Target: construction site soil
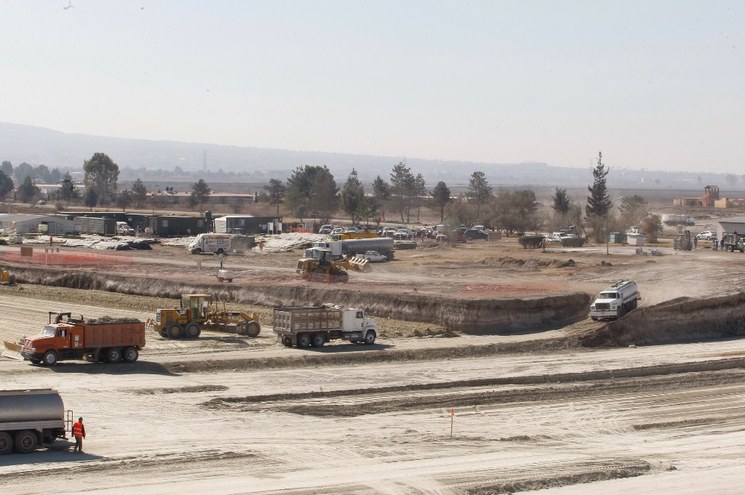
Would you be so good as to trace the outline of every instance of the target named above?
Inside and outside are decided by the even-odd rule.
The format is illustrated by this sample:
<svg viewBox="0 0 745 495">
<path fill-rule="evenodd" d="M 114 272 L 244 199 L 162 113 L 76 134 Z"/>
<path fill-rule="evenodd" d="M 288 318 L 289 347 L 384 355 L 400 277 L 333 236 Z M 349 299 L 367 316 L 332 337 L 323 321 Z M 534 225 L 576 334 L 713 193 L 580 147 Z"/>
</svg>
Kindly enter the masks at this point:
<svg viewBox="0 0 745 495">
<path fill-rule="evenodd" d="M 79 249 L 51 248 L 34 263 L 17 262 L 18 247 L 1 247 L 0 259 L 20 284 L 0 287 L 5 320 L 0 336 L 9 342 L 37 332 L 53 310 L 91 316 L 152 318 L 156 308 L 177 306 L 182 292 L 213 293 L 232 308 L 258 311 L 263 330 L 257 339 L 206 330 L 197 340 L 170 340 L 151 334 L 137 363 L 113 365 L 68 361 L 49 368 L 9 359 L 0 361 L 3 388 L 57 388 L 70 409 L 85 416 L 89 431 L 85 454 L 72 454 L 68 441 L 30 455 L 0 456 L 0 490 L 9 493 L 39 493 L 53 484 L 58 492 L 120 493 L 126 488 L 145 494 L 180 492 L 243 493 L 436 493 L 440 494 L 545 493 L 656 493 L 739 493 L 745 429 L 741 411 L 745 398 L 745 347 L 740 339 L 745 333 L 742 255 L 702 248 L 687 253 L 658 245 L 661 257 L 621 245 L 526 250 L 510 239 L 451 246 L 431 243 L 397 253 L 396 260 L 351 273 L 348 284 L 300 281 L 293 270 L 300 252 L 274 253 L 255 251 L 222 260 L 237 275 L 231 284 L 215 280 L 220 261 L 214 257 L 186 255 L 183 248 L 154 245 L 152 250 L 99 254 Z M 281 346 L 271 330 L 271 307 L 322 303 L 359 307 L 377 319 L 382 332 L 374 346 L 339 343 L 303 350 Z M 594 322 L 587 317 L 591 296 L 621 278 L 637 281 L 642 295 L 640 307 L 615 322 Z"/>
</svg>

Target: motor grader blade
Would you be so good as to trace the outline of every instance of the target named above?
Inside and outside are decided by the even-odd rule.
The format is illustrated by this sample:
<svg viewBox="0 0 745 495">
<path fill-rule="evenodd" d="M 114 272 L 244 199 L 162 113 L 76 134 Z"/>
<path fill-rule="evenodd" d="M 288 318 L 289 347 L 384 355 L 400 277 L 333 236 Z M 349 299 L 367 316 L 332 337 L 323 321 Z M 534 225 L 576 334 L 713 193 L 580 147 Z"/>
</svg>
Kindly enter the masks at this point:
<svg viewBox="0 0 745 495">
<path fill-rule="evenodd" d="M 20 352 L 22 348 L 22 345 L 15 343 L 4 341 L 4 349 L 2 353 L 2 357 L 5 358 L 23 361 L 23 357 L 21 356 Z"/>
</svg>

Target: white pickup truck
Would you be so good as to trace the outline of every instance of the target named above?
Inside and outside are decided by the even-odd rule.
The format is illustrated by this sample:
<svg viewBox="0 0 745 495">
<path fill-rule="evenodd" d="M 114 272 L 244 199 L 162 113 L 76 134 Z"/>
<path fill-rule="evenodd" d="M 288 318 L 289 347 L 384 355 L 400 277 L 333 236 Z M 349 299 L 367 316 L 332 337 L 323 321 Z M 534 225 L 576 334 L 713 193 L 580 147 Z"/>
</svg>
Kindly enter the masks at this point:
<svg viewBox="0 0 745 495">
<path fill-rule="evenodd" d="M 641 299 L 636 282 L 623 280 L 612 285 L 598 294 L 590 307 L 590 316 L 592 320 L 607 319 L 616 319 L 637 307 L 637 303 Z"/>
</svg>

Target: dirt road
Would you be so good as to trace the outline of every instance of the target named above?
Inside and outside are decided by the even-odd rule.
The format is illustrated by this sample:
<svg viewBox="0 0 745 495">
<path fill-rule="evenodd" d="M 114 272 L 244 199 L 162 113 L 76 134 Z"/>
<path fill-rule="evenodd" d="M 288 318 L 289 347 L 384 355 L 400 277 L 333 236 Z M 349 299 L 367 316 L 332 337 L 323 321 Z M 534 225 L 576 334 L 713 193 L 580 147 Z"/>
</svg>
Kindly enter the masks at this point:
<svg viewBox="0 0 745 495">
<path fill-rule="evenodd" d="M 620 494 L 637 493 L 740 493 L 741 460 L 745 452 L 745 423 L 741 413 L 745 399 L 745 345 L 739 340 L 594 350 L 567 347 L 567 338 L 585 333 L 599 325 L 589 320 L 551 331 L 505 335 L 403 338 L 393 332 L 369 346 L 338 344 L 310 350 L 284 349 L 266 326 L 256 340 L 206 331 L 197 341 L 170 341 L 151 335 L 138 363 L 111 365 L 66 361 L 51 369 L 0 359 L 2 389 L 56 388 L 68 407 L 84 417 L 88 431 L 84 454 L 74 454 L 66 441 L 29 455 L 0 456 L 0 492 L 5 493 L 183 493 L 491 494 L 496 493 Z M 425 292 L 452 292 L 457 297 L 505 297 L 565 287 L 592 292 L 619 278 L 634 278 L 643 288 L 643 307 L 671 300 L 743 290 L 738 254 L 713 252 L 671 253 L 660 258 L 636 256 L 628 249 L 530 252 L 503 246 L 480 245 L 403 254 L 395 263 L 376 266 L 374 272 L 361 274 L 355 287 L 386 291 L 408 284 Z M 0 293 L 5 324 L 0 337 L 9 340 L 37 332 L 54 309 L 90 316 L 129 316 L 147 320 L 158 303 L 149 299 L 90 291 L 39 292 L 21 287 Z M 256 256 L 231 262 L 255 284 L 293 275 L 272 270 L 278 260 Z M 120 270 L 130 272 L 145 264 L 143 277 L 183 275 L 182 253 L 142 255 L 147 259 L 165 255 L 166 264 L 134 262 Z M 407 335 L 430 335 L 421 326 Z M 281 261 L 288 264 L 295 255 L 286 254 Z"/>
<path fill-rule="evenodd" d="M 735 493 L 740 479 L 745 427 L 741 412 L 745 396 L 745 349 L 740 341 L 603 350 L 578 350 L 410 360 L 393 350 L 489 345 L 496 336 L 446 339 L 399 339 L 373 349 L 347 344 L 331 345 L 312 352 L 283 348 L 268 334 L 252 340 L 229 337 L 239 349 L 211 349 L 228 337 L 208 334 L 205 343 L 173 342 L 151 337 L 139 363 L 115 365 L 66 362 L 50 369 L 7 360 L 0 361 L 4 389 L 49 387 L 60 390 L 67 407 L 84 416 L 89 433 L 84 454 L 73 454 L 69 442 L 29 455 L 7 455 L 0 458 L 0 490 L 6 493 L 117 493 L 134 490 L 143 494 L 170 493 L 421 493 L 462 494 L 511 493 L 542 489 L 539 493 L 659 493 L 660 487 L 676 487 L 676 493 Z M 387 363 L 336 365 L 336 355 L 382 353 L 394 354 Z M 2 300 L 9 321 L 22 322 L 39 303 Z M 231 356 L 208 372 L 184 372 L 184 364 L 219 360 Z M 282 358 L 281 366 L 266 368 L 256 365 Z M 95 311 L 96 307 L 75 307 L 74 311 Z"/>
</svg>

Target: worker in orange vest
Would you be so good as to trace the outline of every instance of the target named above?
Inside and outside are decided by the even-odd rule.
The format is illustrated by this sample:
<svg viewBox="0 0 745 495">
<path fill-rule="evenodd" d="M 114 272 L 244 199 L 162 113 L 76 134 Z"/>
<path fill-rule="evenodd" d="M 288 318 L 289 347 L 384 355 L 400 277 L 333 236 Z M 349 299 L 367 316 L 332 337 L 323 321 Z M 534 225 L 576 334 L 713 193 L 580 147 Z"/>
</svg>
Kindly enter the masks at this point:
<svg viewBox="0 0 745 495">
<path fill-rule="evenodd" d="M 83 453 L 82 449 L 83 441 L 86 435 L 85 432 L 85 428 L 83 424 L 83 418 L 79 417 L 77 422 L 73 424 L 72 431 L 74 437 L 76 442 L 74 449 L 74 453 L 75 452 Z"/>
</svg>

